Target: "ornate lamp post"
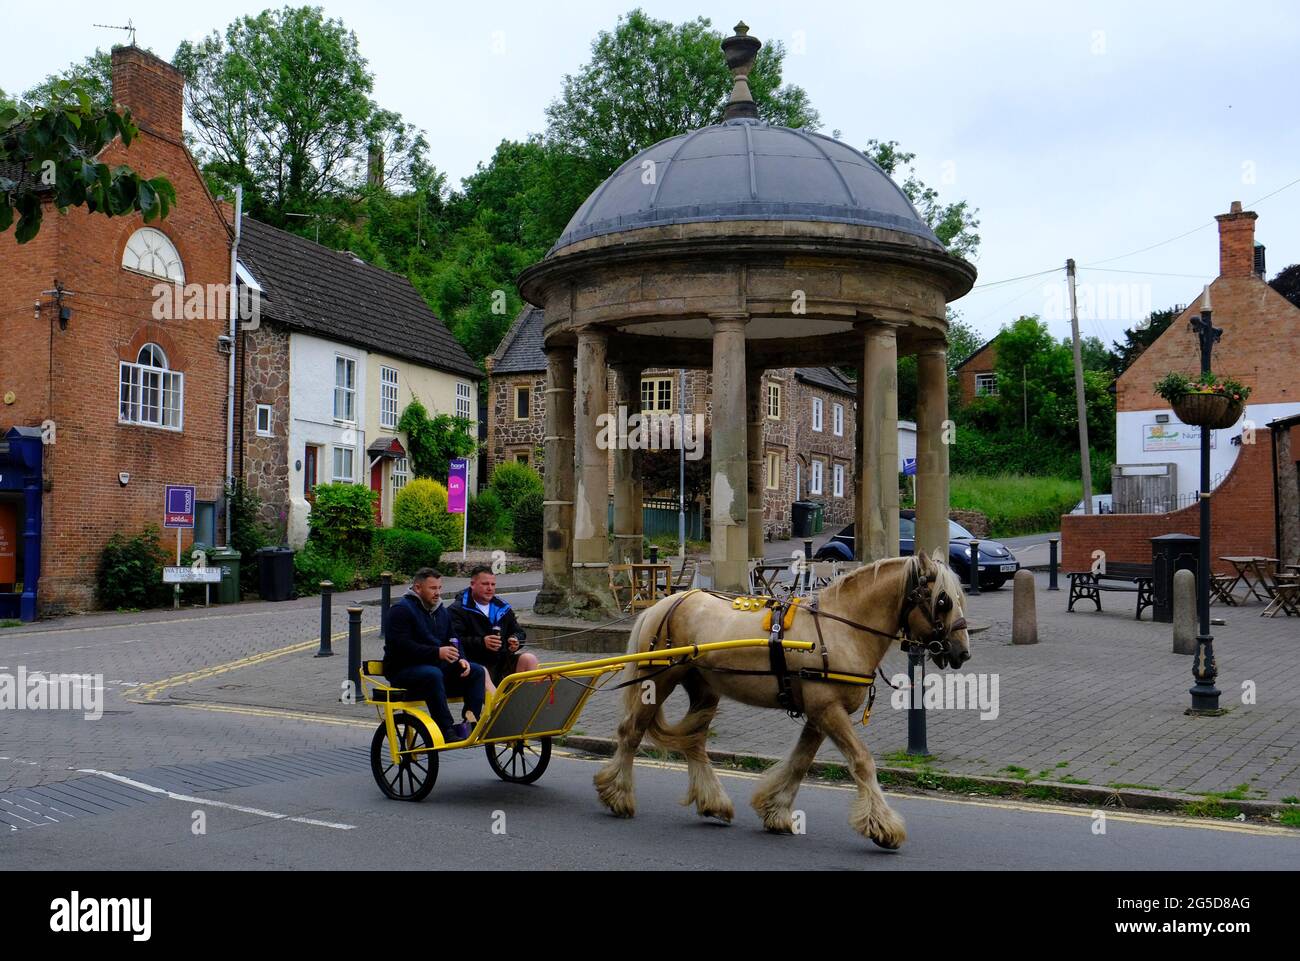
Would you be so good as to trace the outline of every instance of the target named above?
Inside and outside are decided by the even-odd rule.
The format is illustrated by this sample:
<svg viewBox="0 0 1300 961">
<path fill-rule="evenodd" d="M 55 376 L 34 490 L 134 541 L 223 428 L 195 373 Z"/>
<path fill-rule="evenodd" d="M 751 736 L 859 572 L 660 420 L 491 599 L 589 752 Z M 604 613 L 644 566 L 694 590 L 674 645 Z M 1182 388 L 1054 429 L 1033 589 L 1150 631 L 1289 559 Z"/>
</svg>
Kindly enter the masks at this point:
<svg viewBox="0 0 1300 961">
<path fill-rule="evenodd" d="M 1219 702 L 1220 692 L 1216 686 L 1217 670 L 1213 650 L 1213 638 L 1210 633 L 1209 595 L 1210 567 L 1210 426 L 1202 424 L 1200 442 L 1200 478 L 1199 493 L 1200 527 L 1197 600 L 1199 627 L 1193 673 L 1195 684 L 1190 690 L 1192 701 L 1188 714 L 1215 714 L 1220 712 Z M 1213 326 L 1209 286 L 1204 287 L 1201 313 L 1190 321 L 1191 330 L 1199 337 L 1201 352 L 1201 372 L 1211 371 L 1211 354 L 1213 346 L 1222 336 L 1222 329 Z"/>
</svg>

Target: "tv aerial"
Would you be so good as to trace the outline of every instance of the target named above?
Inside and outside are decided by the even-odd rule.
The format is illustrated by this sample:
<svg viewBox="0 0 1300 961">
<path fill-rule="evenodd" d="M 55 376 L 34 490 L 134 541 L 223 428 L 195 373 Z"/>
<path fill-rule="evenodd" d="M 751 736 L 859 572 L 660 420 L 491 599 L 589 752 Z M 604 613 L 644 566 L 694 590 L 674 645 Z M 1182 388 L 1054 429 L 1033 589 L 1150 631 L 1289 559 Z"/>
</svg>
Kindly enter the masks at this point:
<svg viewBox="0 0 1300 961">
<path fill-rule="evenodd" d="M 101 28 L 121 30 L 129 32 L 130 36 L 130 46 L 136 46 L 136 29 L 133 24 L 133 18 L 129 18 L 127 25 L 123 26 L 97 23 L 91 25 Z"/>
</svg>

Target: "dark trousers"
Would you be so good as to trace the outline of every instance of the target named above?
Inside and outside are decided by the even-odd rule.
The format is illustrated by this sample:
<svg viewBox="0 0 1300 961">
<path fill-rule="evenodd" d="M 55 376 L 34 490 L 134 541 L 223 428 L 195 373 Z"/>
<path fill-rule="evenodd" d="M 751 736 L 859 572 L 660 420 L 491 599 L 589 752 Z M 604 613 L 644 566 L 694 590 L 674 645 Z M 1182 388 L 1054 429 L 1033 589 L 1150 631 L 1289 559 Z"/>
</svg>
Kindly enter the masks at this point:
<svg viewBox="0 0 1300 961">
<path fill-rule="evenodd" d="M 447 695 L 460 696 L 464 699 L 463 711 L 472 711 L 476 718 L 481 718 L 485 694 L 485 672 L 482 666 L 471 663 L 470 676 L 462 677 L 460 664 L 447 665 L 415 665 L 403 669 L 388 680 L 394 685 L 411 691 L 413 699 L 426 701 L 431 715 L 446 738 L 449 734 L 454 722 L 447 703 Z"/>
</svg>

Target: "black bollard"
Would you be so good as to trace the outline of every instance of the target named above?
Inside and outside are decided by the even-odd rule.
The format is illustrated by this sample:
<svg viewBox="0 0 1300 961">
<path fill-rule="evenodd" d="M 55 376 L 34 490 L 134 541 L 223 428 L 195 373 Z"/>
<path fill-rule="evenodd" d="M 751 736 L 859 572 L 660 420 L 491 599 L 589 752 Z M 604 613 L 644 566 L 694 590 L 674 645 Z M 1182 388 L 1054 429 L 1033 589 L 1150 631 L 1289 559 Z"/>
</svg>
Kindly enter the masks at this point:
<svg viewBox="0 0 1300 961">
<path fill-rule="evenodd" d="M 1059 591 L 1058 580 L 1058 556 L 1059 538 L 1049 538 L 1049 585 L 1047 589 L 1050 591 Z"/>
<path fill-rule="evenodd" d="M 381 575 L 381 612 L 380 639 L 386 638 L 386 631 L 391 600 L 392 572 L 384 571 Z"/>
<path fill-rule="evenodd" d="M 320 583 L 321 595 L 321 613 L 319 647 L 316 657 L 327 657 L 333 655 L 331 643 L 332 628 L 331 605 L 333 583 L 327 580 Z"/>
<path fill-rule="evenodd" d="M 926 720 L 921 683 L 918 679 L 918 671 L 922 682 L 924 677 L 924 652 L 917 649 L 910 649 L 908 655 L 909 702 L 907 719 L 908 737 L 907 754 L 911 756 L 928 756 L 926 730 Z"/>
<path fill-rule="evenodd" d="M 658 546 L 653 544 L 650 547 L 650 564 L 658 564 Z"/>
<path fill-rule="evenodd" d="M 970 595 L 980 595 L 979 582 L 979 553 L 978 549 L 980 541 L 976 540 L 970 540 L 970 565 L 969 588 L 967 593 Z"/>
<path fill-rule="evenodd" d="M 352 703 L 356 703 L 360 699 L 356 696 L 360 682 L 361 652 L 361 627 L 362 607 L 349 607 L 348 612 L 349 617 L 348 632 L 348 681 L 343 690 L 353 692 L 354 699 Z"/>
<path fill-rule="evenodd" d="M 811 591 L 812 578 L 811 573 L 813 552 L 812 551 L 813 543 L 812 539 L 804 539 L 804 557 L 805 561 L 804 570 L 804 588 L 805 592 Z"/>
</svg>

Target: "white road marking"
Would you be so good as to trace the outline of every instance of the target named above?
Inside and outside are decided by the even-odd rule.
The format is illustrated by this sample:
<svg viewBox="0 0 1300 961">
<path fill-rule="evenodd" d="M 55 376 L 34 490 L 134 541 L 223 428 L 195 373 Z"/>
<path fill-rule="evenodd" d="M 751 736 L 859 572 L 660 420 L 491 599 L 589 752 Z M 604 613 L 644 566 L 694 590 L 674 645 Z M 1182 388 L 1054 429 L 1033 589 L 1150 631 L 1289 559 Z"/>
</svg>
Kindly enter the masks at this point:
<svg viewBox="0 0 1300 961">
<path fill-rule="evenodd" d="M 78 769 L 78 773 L 82 773 L 101 776 L 147 792 L 163 795 L 171 799 L 183 802 L 232 810 L 242 813 L 269 818 L 275 820 L 283 820 L 341 830 L 352 830 L 357 826 L 282 814 L 255 808 L 175 793 L 162 788 L 127 778 L 113 773 L 91 769 Z"/>
</svg>

